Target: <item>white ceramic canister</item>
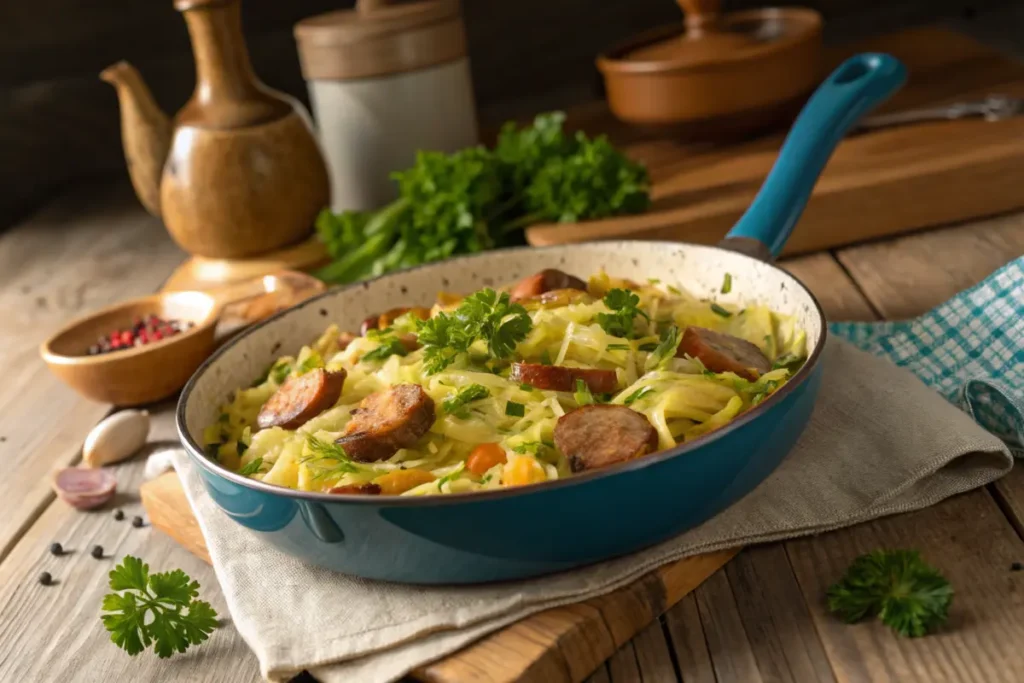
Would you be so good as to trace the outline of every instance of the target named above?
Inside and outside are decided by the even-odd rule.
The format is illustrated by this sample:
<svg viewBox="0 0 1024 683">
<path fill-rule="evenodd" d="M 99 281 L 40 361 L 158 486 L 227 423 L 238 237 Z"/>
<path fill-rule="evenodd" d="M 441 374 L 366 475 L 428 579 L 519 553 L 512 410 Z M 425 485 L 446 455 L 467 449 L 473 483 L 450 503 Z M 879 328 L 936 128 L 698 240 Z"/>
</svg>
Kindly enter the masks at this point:
<svg viewBox="0 0 1024 683">
<path fill-rule="evenodd" d="M 417 150 L 452 152 L 478 143 L 478 133 L 464 28 L 458 0 L 432 0 L 391 5 L 386 2 L 359 0 L 355 9 L 333 12 L 303 20 L 294 27 L 299 53 L 332 182 L 333 211 L 375 209 L 397 197 L 397 187 L 389 174 L 412 166 Z"/>
</svg>

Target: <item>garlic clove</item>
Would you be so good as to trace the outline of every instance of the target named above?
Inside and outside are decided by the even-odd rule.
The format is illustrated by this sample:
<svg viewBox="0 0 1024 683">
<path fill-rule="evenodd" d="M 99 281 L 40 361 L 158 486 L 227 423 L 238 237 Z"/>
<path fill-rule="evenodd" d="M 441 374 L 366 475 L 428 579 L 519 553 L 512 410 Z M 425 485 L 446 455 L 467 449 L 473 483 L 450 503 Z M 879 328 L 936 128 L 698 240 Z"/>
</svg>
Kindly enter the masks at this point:
<svg viewBox="0 0 1024 683">
<path fill-rule="evenodd" d="M 132 456 L 144 446 L 148 438 L 150 427 L 150 420 L 148 412 L 143 410 L 123 410 L 109 416 L 96 425 L 85 440 L 83 447 L 83 463 L 90 467 L 98 467 L 122 461 Z"/>
<path fill-rule="evenodd" d="M 81 467 L 67 467 L 55 472 L 51 483 L 53 488 L 59 497 L 67 503 L 78 509 L 90 509 L 101 506 L 112 498 L 116 492 L 116 479 L 110 471 L 93 469 Z"/>
</svg>

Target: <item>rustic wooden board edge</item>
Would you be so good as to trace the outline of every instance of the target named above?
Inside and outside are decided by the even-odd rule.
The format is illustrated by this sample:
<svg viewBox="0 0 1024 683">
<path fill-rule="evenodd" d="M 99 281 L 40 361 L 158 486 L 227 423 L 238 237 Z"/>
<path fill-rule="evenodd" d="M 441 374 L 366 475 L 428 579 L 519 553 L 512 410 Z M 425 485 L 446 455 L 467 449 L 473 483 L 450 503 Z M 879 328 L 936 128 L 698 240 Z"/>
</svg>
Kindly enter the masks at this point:
<svg viewBox="0 0 1024 683">
<path fill-rule="evenodd" d="M 738 553 L 738 548 L 683 559 L 658 568 L 629 585 L 604 596 L 539 612 L 488 636 L 456 653 L 414 671 L 415 678 L 433 683 L 444 683 L 471 680 L 492 682 L 517 681 L 525 683 L 579 683 L 613 655 L 616 650 L 696 588 Z M 168 472 L 140 485 L 140 496 L 153 527 L 165 533 L 190 552 L 209 563 L 209 552 L 176 472 Z"/>
</svg>

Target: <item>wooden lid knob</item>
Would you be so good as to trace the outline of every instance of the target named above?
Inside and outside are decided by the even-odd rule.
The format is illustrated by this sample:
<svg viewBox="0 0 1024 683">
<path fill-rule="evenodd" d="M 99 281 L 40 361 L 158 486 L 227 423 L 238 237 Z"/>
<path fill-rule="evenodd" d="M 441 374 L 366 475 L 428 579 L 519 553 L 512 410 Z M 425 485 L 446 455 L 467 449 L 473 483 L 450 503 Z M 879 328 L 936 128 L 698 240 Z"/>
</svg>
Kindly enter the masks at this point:
<svg viewBox="0 0 1024 683">
<path fill-rule="evenodd" d="M 707 32 L 715 32 L 720 14 L 720 0 L 676 0 L 684 12 L 687 32 L 692 38 Z"/>
</svg>

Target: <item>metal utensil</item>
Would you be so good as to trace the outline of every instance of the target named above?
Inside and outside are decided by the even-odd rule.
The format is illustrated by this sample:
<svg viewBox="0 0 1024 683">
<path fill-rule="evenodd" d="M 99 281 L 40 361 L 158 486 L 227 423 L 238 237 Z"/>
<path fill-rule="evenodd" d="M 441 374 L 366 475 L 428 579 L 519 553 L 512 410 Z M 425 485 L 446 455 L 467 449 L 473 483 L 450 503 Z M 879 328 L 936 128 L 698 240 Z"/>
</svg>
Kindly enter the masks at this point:
<svg viewBox="0 0 1024 683">
<path fill-rule="evenodd" d="M 981 117 L 990 122 L 1007 119 L 1024 113 L 1024 100 L 1003 95 L 991 95 L 980 101 L 959 103 L 915 109 L 870 117 L 860 123 L 856 130 L 871 130 L 921 122 L 951 120 L 974 117 Z"/>
</svg>

